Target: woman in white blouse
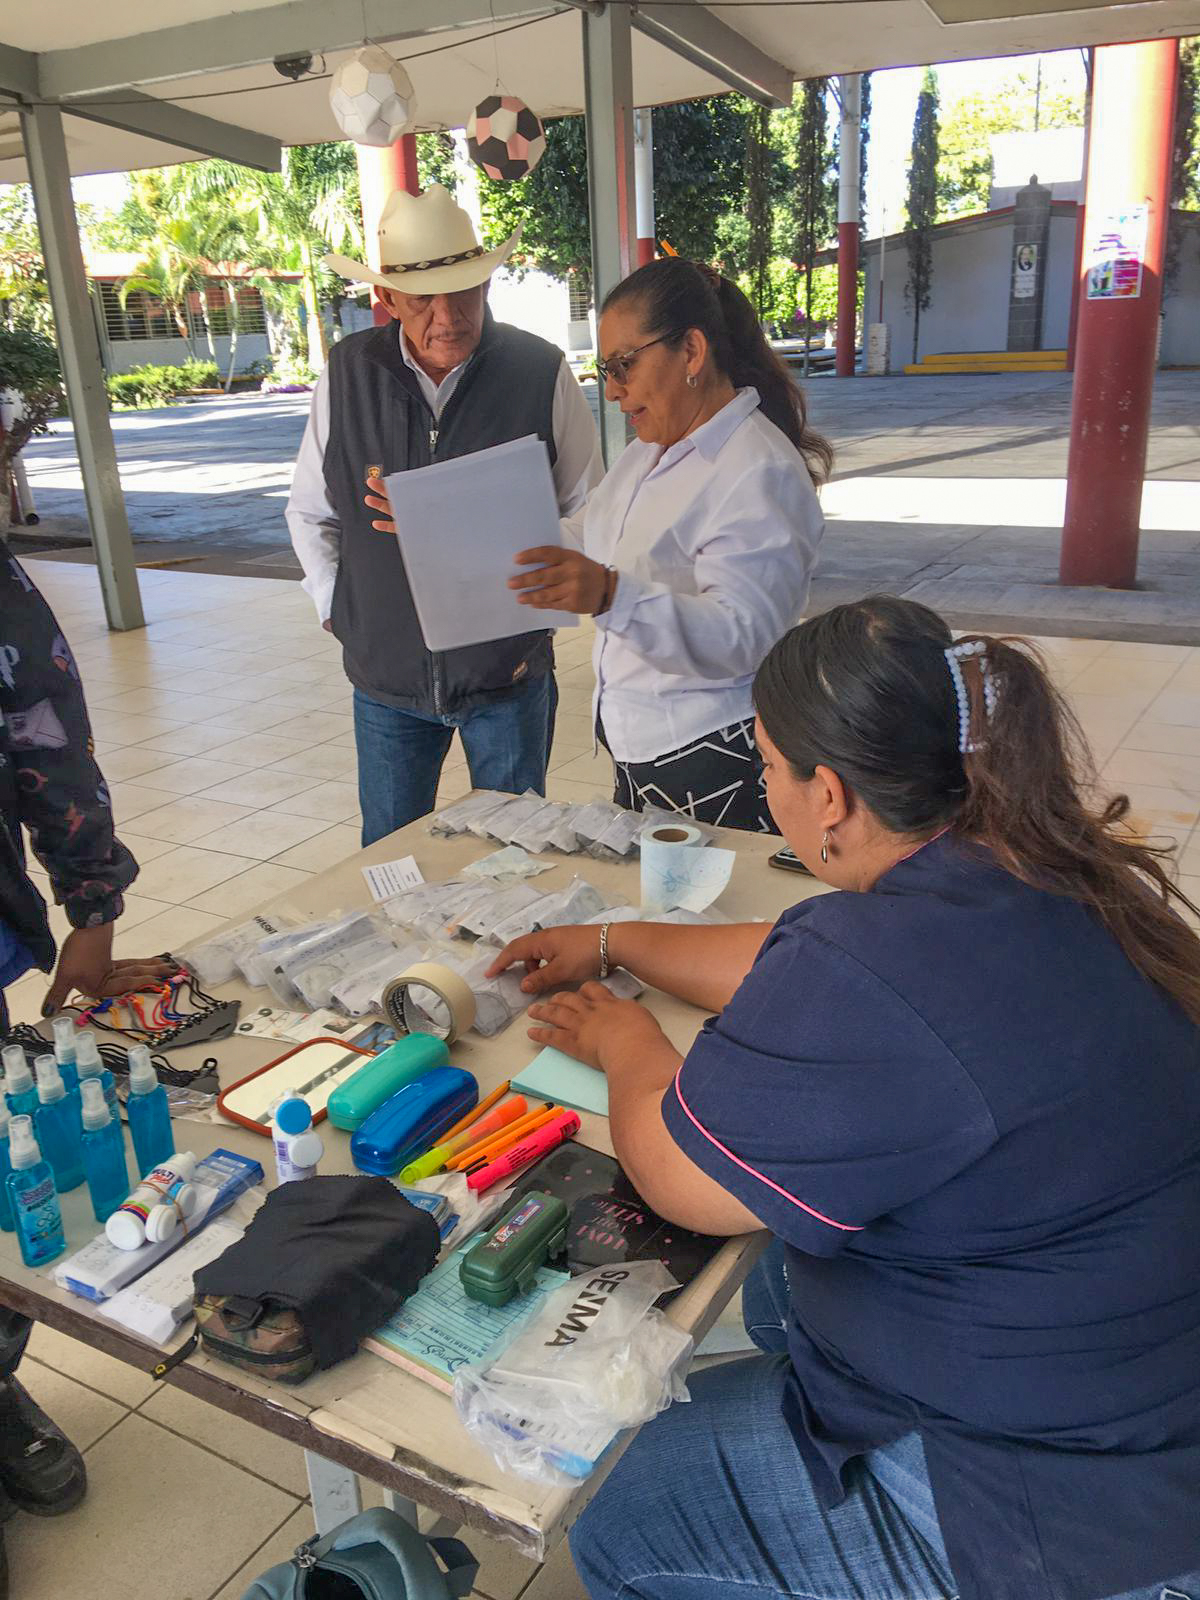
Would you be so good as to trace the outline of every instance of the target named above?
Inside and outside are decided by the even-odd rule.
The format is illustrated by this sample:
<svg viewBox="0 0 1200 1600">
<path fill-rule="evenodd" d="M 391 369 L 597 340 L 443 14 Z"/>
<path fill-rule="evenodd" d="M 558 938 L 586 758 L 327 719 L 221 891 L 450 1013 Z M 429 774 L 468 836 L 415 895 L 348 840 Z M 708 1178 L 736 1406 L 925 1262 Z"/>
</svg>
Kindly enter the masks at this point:
<svg viewBox="0 0 1200 1600">
<path fill-rule="evenodd" d="M 830 471 L 832 448 L 806 423 L 804 398 L 766 342 L 749 301 L 733 283 L 694 263 L 673 257 L 646 265 L 619 284 L 604 302 L 599 328 L 599 371 L 637 435 L 571 523 L 582 549 L 540 546 L 517 559 L 539 570 L 509 580 L 523 604 L 594 615 L 597 728 L 616 765 L 616 801 L 635 810 L 655 804 L 728 826 L 772 832 L 753 735 L 752 679 L 767 651 L 802 616 L 824 523 L 815 491 Z"/>
</svg>

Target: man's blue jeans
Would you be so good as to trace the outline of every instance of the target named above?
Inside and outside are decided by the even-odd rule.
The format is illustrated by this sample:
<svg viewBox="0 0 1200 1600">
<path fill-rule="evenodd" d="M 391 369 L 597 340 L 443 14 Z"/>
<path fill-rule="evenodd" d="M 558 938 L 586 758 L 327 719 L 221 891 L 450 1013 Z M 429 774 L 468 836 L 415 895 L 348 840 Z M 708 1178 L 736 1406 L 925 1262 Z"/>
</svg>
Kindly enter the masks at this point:
<svg viewBox="0 0 1200 1600">
<path fill-rule="evenodd" d="M 860 1458 L 848 1471 L 848 1494 L 842 1505 L 826 1511 L 816 1500 L 808 1475 L 780 1409 L 789 1363 L 785 1350 L 787 1300 L 782 1249 L 775 1243 L 747 1281 L 743 1302 L 747 1331 L 765 1353 L 702 1371 L 689 1379 L 691 1404 L 677 1404 L 648 1424 L 616 1466 L 571 1533 L 571 1554 L 592 1600 L 864 1600 L 950 1600 L 957 1593 L 938 1524 L 920 1436 L 915 1433 Z M 1158 1600 L 1166 1593 L 1200 1600 L 1200 1573 L 1121 1596 L 1118 1600 Z M 1148 1551 L 1152 1553 L 1153 1529 L 1147 1528 Z"/>
<path fill-rule="evenodd" d="M 548 673 L 492 702 L 456 715 L 439 716 L 389 707 L 356 689 L 353 698 L 363 847 L 433 810 L 442 767 L 456 728 L 461 734 L 473 786 L 520 794 L 530 789 L 543 794 L 559 696 L 553 674 Z"/>
</svg>

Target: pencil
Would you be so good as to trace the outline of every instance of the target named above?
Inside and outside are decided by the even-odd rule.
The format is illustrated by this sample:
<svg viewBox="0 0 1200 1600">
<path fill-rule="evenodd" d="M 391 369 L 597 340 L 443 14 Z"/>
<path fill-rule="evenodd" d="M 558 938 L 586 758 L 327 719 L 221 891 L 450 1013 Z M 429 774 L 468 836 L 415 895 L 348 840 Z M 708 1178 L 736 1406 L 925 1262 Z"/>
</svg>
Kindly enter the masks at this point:
<svg viewBox="0 0 1200 1600">
<path fill-rule="evenodd" d="M 548 1107 L 545 1103 L 539 1103 L 535 1108 L 500 1132 L 491 1134 L 454 1156 L 447 1164 L 447 1170 L 457 1170 L 475 1160 L 480 1152 L 493 1144 L 502 1136 L 519 1136 L 543 1116 Z"/>
<path fill-rule="evenodd" d="M 468 1128 L 497 1103 L 510 1090 L 510 1080 L 505 1080 L 501 1085 L 468 1113 L 440 1136 L 437 1142 L 444 1143 L 454 1136 Z"/>
</svg>

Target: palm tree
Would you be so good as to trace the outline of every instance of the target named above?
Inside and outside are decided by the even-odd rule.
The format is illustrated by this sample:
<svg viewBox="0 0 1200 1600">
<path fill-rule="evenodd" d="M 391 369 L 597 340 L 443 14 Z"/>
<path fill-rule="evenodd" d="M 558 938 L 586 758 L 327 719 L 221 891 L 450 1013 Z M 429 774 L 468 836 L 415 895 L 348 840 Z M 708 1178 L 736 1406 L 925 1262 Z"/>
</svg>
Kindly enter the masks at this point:
<svg viewBox="0 0 1200 1600">
<path fill-rule="evenodd" d="M 286 149 L 282 173 L 258 172 L 216 159 L 184 170 L 187 199 L 220 199 L 230 211 L 239 212 L 251 264 L 261 267 L 295 271 L 300 274 L 310 367 L 319 371 L 329 351 L 320 307 L 333 284 L 320 259 L 329 250 L 361 250 L 362 236 L 355 157 L 349 145 L 329 144 Z"/>
<path fill-rule="evenodd" d="M 184 340 L 192 358 L 196 355 L 194 340 L 187 313 L 188 298 L 196 283 L 196 266 L 194 261 L 180 255 L 172 240 L 164 232 L 146 242 L 142 258 L 120 288 L 121 306 L 125 309 L 130 296 L 136 292 L 160 301 L 174 322 L 179 336 Z"/>
</svg>

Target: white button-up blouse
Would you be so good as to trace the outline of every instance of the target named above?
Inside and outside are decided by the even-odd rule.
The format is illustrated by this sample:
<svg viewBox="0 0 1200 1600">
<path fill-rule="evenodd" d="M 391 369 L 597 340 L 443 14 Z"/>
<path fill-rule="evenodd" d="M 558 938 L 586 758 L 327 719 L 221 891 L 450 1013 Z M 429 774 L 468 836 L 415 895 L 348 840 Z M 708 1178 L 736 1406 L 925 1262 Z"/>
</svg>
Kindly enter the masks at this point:
<svg viewBox="0 0 1200 1600">
<path fill-rule="evenodd" d="M 755 671 L 770 647 L 801 618 L 825 522 L 804 460 L 784 434 L 762 413 L 755 388 L 744 388 L 710 420 L 668 449 L 638 441 L 630 444 L 565 530 L 578 538 L 586 555 L 617 570 L 619 577 L 611 610 L 596 619 L 595 702 L 612 755 L 620 761 L 647 762 L 752 715 L 751 686 Z"/>
</svg>

